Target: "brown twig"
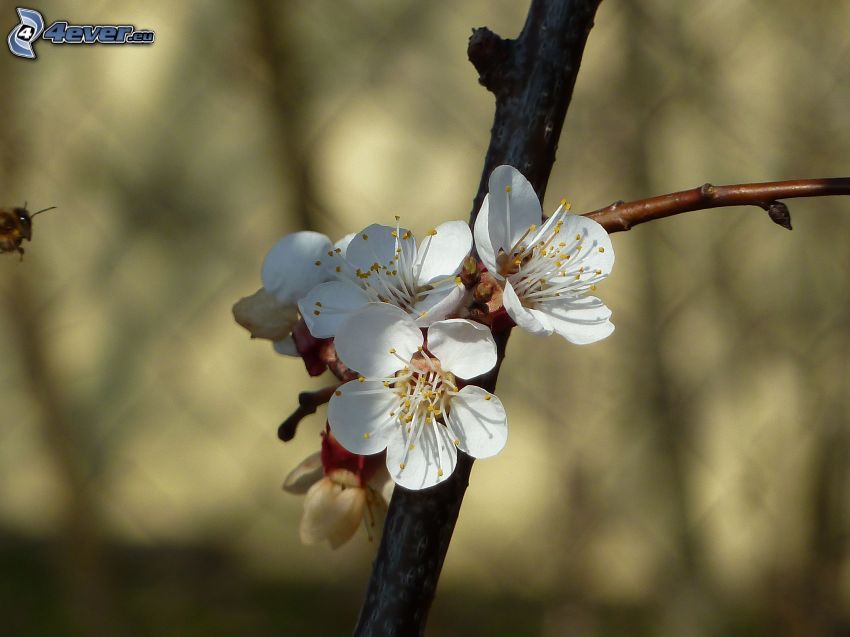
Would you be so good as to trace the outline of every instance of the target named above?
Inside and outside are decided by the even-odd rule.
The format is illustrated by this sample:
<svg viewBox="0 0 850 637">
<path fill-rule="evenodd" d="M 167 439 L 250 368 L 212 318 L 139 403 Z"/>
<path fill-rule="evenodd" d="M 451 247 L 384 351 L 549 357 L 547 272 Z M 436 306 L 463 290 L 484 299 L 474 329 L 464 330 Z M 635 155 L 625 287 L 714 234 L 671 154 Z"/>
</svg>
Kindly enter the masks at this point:
<svg viewBox="0 0 850 637">
<path fill-rule="evenodd" d="M 751 205 L 763 208 L 775 223 L 790 230 L 791 226 L 790 214 L 786 205 L 778 200 L 791 198 L 850 195 L 850 178 L 824 178 L 719 186 L 708 184 L 692 189 L 630 202 L 618 201 L 604 208 L 584 214 L 599 223 L 610 233 L 630 230 L 634 226 L 646 222 L 687 212 L 713 208 Z"/>
</svg>

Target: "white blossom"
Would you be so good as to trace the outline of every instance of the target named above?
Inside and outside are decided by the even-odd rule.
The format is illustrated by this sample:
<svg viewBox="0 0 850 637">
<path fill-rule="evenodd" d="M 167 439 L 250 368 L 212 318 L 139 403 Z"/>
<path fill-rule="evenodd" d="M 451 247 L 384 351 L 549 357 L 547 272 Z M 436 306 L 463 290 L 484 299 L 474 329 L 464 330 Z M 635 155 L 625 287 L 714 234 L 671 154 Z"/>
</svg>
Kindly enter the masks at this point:
<svg viewBox="0 0 850 637">
<path fill-rule="evenodd" d="M 489 191 L 483 202 L 474 227 L 475 244 L 482 262 L 503 287 L 503 304 L 506 311 L 518 326 L 534 334 L 545 335 L 556 333 L 574 344 L 587 344 L 603 339 L 613 332 L 614 327 L 610 320 L 611 312 L 600 299 L 587 294 L 596 290 L 596 285 L 610 274 L 615 259 L 609 236 L 602 226 L 589 218 L 569 213 L 569 207 L 564 200 L 553 215 L 543 223 L 541 206 L 533 187 L 521 173 L 511 166 L 500 166 L 493 171 L 489 180 Z"/>
<path fill-rule="evenodd" d="M 327 253 L 335 249 L 344 250 L 353 235 L 348 235 L 334 245 L 326 235 L 311 231 L 302 231 L 285 235 L 269 250 L 262 265 L 261 276 L 263 287 L 279 306 L 278 317 L 288 321 L 288 329 L 283 329 L 284 335 L 273 341 L 274 349 L 281 354 L 298 356 L 294 341 L 291 335 L 292 329 L 299 318 L 298 311 L 298 301 L 317 285 L 334 278 L 330 270 L 315 266 Z"/>
<path fill-rule="evenodd" d="M 346 247 L 330 250 L 314 264 L 317 270 L 328 271 L 336 278 L 312 289 L 299 303 L 301 313 L 312 335 L 317 338 L 333 337 L 348 316 L 372 302 L 382 302 L 397 306 L 410 315 L 416 324 L 423 327 L 448 316 L 458 307 L 465 295 L 465 289 L 457 275 L 472 246 L 472 235 L 468 225 L 461 221 L 449 221 L 438 226 L 418 245 L 411 232 L 398 225 L 394 227 L 374 224 L 355 234 Z"/>
<path fill-rule="evenodd" d="M 423 489 L 434 485 L 448 477 L 455 468 L 458 448 L 477 459 L 491 456 L 503 449 L 507 436 L 507 415 L 498 397 L 477 386 L 468 385 L 461 388 L 458 378 L 470 379 L 493 369 L 497 359 L 495 343 L 488 327 L 462 319 L 451 319 L 434 323 L 428 328 L 427 345 L 420 328 L 408 313 L 395 306 L 383 303 L 372 303 L 350 316 L 339 328 L 335 342 L 339 357 L 347 366 L 361 374 L 359 378 L 341 386 L 330 401 L 328 419 L 331 430 L 341 445 L 353 453 L 364 455 L 374 454 L 386 449 L 386 465 L 395 483 L 410 489 Z"/>
</svg>

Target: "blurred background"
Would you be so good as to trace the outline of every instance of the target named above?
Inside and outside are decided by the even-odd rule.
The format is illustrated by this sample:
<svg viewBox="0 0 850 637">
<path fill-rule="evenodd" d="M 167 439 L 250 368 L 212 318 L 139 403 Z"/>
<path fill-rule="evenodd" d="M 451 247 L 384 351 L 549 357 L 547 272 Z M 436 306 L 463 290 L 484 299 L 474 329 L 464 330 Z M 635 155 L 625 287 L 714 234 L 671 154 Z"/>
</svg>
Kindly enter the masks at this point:
<svg viewBox="0 0 850 637">
<path fill-rule="evenodd" d="M 284 233 L 311 227 L 335 237 L 397 214 L 416 232 L 469 213 L 488 141 L 493 105 L 464 54 L 471 27 L 486 25 L 507 38 L 520 32 L 528 2 L 432 1 L 173 3 L 39 2 L 47 22 L 131 24 L 157 32 L 153 47 L 58 47 L 41 41 L 36 62 L 0 53 L 1 204 L 59 208 L 38 218 L 23 263 L 13 254 L 0 257 L 0 606 L 4 636 L 339 635 L 351 632 L 376 548 L 361 534 L 339 551 L 299 544 L 300 499 L 280 491 L 288 470 L 317 449 L 324 411 L 303 422 L 293 443 L 278 442 L 276 426 L 296 405 L 296 393 L 325 383 L 307 378 L 300 361 L 278 356 L 231 321 L 231 303 L 257 289 L 263 254 Z M 597 636 L 850 635 L 850 198 L 790 201 L 795 231 L 785 232 L 755 208 L 685 214 L 613 236 L 618 265 L 599 293 L 614 311 L 615 335 L 592 348 L 513 334 L 498 389 L 510 415 L 511 437 L 503 454 L 476 465 L 431 615 L 428 635 Z M 599 8 L 543 210 L 567 196 L 577 211 L 700 185 L 850 175 L 850 4 L 837 2 L 608 0 Z M 18 22 L 13 3 L 2 2 L 2 36 Z"/>
</svg>

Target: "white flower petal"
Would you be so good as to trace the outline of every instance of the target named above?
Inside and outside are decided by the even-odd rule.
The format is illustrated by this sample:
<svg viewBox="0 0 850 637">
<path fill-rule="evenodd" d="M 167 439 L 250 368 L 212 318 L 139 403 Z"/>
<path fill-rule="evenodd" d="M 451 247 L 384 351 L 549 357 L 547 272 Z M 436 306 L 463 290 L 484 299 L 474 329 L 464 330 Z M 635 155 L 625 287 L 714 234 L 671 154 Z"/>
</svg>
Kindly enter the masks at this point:
<svg viewBox="0 0 850 637">
<path fill-rule="evenodd" d="M 472 245 L 472 234 L 468 224 L 463 221 L 451 221 L 439 225 L 436 229 L 436 234 L 427 236 L 420 244 L 414 271 L 417 275 L 417 284 L 426 285 L 456 274 L 459 270 L 465 257 L 469 255 Z"/>
<path fill-rule="evenodd" d="M 542 210 L 536 193 L 528 180 L 517 170 L 511 166 L 503 165 L 494 169 L 489 180 L 489 205 L 488 228 L 491 245 L 497 255 L 501 248 L 509 253 L 511 249 L 529 229 L 533 225 L 540 225 L 542 217 Z"/>
<path fill-rule="evenodd" d="M 451 319 L 438 322 L 430 326 L 427 337 L 427 348 L 440 362 L 442 369 L 450 372 L 463 379 L 473 378 L 491 370 L 497 361 L 496 345 L 489 327 L 463 319 Z"/>
<path fill-rule="evenodd" d="M 535 335 L 549 335 L 553 333 L 554 329 L 548 321 L 546 316 L 535 310 L 531 310 L 523 306 L 511 284 L 510 281 L 506 281 L 502 299 L 504 308 L 508 314 L 520 328 Z"/>
<path fill-rule="evenodd" d="M 576 298 L 562 298 L 539 305 L 537 311 L 544 314 L 547 321 L 558 334 L 573 344 L 588 344 L 604 339 L 614 331 L 614 325 L 610 322 L 611 310 L 598 298 L 591 296 Z"/>
<path fill-rule="evenodd" d="M 572 269 L 579 265 L 583 266 L 589 271 L 601 270 L 597 276 L 602 278 L 606 277 L 611 273 L 615 258 L 610 236 L 600 224 L 589 218 L 580 215 L 568 214 L 563 217 L 561 229 L 552 242 L 554 244 L 564 241 L 569 246 L 564 251 L 571 254 L 570 265 Z M 576 244 L 581 245 L 581 250 L 574 251 Z"/>
<path fill-rule="evenodd" d="M 489 194 L 484 197 L 481 208 L 479 210 L 474 226 L 474 240 L 477 253 L 483 264 L 492 274 L 498 278 L 503 278 L 498 272 L 498 268 L 496 262 L 496 252 L 491 241 L 489 229 L 489 218 L 490 212 Z"/>
<path fill-rule="evenodd" d="M 292 335 L 291 334 L 283 339 L 273 342 L 273 348 L 278 354 L 297 357 L 301 355 L 298 352 Z"/>
<path fill-rule="evenodd" d="M 354 269 L 358 269 L 365 273 L 376 263 L 381 266 L 390 267 L 390 263 L 396 256 L 396 228 L 377 224 L 372 224 L 354 236 L 348 245 L 345 252 L 347 260 Z M 415 239 L 411 237 L 408 242 L 413 243 Z M 407 230 L 401 229 L 402 236 Z M 399 242 L 403 241 L 399 237 Z"/>
<path fill-rule="evenodd" d="M 399 428 L 389 442 L 386 461 L 388 469 L 395 483 L 408 489 L 417 490 L 431 487 L 448 478 L 455 469 L 457 452 L 447 430 L 443 425 L 425 425 L 419 439 L 412 450 L 403 429 Z"/>
<path fill-rule="evenodd" d="M 335 252 L 338 249 L 343 256 L 346 254 L 347 248 L 352 240 L 356 235 L 355 233 L 348 233 L 336 242 L 333 247 Z"/>
<path fill-rule="evenodd" d="M 353 313 L 361 309 L 369 303 L 369 299 L 362 289 L 350 283 L 338 281 L 330 281 L 319 285 L 311 289 L 299 302 L 299 310 L 311 334 L 316 338 L 329 338 L 335 336 L 342 323 Z"/>
<path fill-rule="evenodd" d="M 320 233 L 309 231 L 301 231 L 284 236 L 270 249 L 263 262 L 261 276 L 263 287 L 282 303 L 293 305 L 312 288 L 327 279 L 327 273 L 322 264 L 327 260 L 327 252 L 331 250 L 331 242 L 328 237 Z"/>
<path fill-rule="evenodd" d="M 287 492 L 300 495 L 307 493 L 311 486 L 321 479 L 324 475 L 324 470 L 321 459 L 321 451 L 310 455 L 292 470 L 287 476 L 283 485 L 283 489 Z"/>
<path fill-rule="evenodd" d="M 339 357 L 346 366 L 368 378 L 387 378 L 405 366 L 404 361 L 410 361 L 413 355 L 423 343 L 424 339 L 420 330 L 403 309 L 384 303 L 372 303 L 350 316 L 337 330 L 335 345 Z"/>
<path fill-rule="evenodd" d="M 381 451 L 386 448 L 388 439 L 396 427 L 397 418 L 388 416 L 399 403 L 398 396 L 379 381 L 361 381 L 356 380 L 343 384 L 331 398 L 328 409 L 328 421 L 333 435 L 344 448 L 353 453 L 360 455 L 370 455 Z"/>
<path fill-rule="evenodd" d="M 360 488 L 345 488 L 326 477 L 312 486 L 306 495 L 300 529 L 301 540 L 305 544 L 314 544 L 327 539 L 333 548 L 337 548 L 353 536 L 362 521 L 366 497 L 365 490 Z"/>
<path fill-rule="evenodd" d="M 415 322 L 420 327 L 425 327 L 450 315 L 460 306 L 466 295 L 466 288 L 461 284 L 452 283 L 439 290 L 430 293 L 414 305 L 411 314 L 416 317 Z"/>
<path fill-rule="evenodd" d="M 457 437 L 459 449 L 476 458 L 486 458 L 499 453 L 505 445 L 507 438 L 507 418 L 505 410 L 499 398 L 479 387 L 470 385 L 465 387 L 456 395 L 452 397 L 450 409 L 446 416 L 452 434 Z"/>
</svg>

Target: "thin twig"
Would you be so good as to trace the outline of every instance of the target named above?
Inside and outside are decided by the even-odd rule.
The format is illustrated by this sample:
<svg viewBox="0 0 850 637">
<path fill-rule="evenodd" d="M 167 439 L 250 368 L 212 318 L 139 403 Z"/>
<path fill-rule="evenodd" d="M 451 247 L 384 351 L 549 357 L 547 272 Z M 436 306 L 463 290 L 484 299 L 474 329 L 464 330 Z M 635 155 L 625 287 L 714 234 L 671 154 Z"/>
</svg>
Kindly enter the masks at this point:
<svg viewBox="0 0 850 637">
<path fill-rule="evenodd" d="M 278 437 L 285 442 L 292 440 L 295 435 L 297 427 L 303 418 L 316 412 L 317 408 L 322 405 L 328 403 L 333 393 L 342 383 L 337 383 L 312 392 L 301 392 L 298 396 L 299 406 L 289 417 L 285 419 L 278 429 Z"/>
<path fill-rule="evenodd" d="M 790 230 L 791 224 L 787 206 L 779 200 L 791 198 L 850 195 L 850 178 L 824 178 L 718 186 L 708 184 L 692 189 L 630 202 L 618 201 L 604 208 L 584 214 L 599 223 L 610 233 L 630 230 L 634 226 L 646 222 L 687 212 L 713 208 L 750 205 L 764 208 L 774 222 Z"/>
</svg>

